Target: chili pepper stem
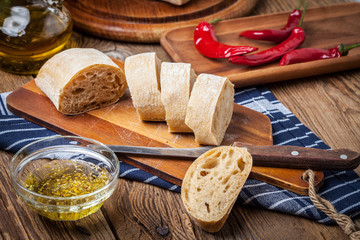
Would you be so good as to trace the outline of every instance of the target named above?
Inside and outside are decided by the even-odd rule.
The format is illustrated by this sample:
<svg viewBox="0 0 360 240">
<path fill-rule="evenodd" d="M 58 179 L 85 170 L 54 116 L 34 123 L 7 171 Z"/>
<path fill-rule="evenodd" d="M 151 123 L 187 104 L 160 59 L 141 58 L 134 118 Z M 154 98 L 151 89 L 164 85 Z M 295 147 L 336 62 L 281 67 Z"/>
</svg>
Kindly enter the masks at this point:
<svg viewBox="0 0 360 240">
<path fill-rule="evenodd" d="M 305 15 L 307 6 L 308 0 L 305 0 L 304 7 L 300 21 L 298 26 L 301 27 L 302 27 L 303 20 Z"/>
<path fill-rule="evenodd" d="M 223 20 L 224 19 L 214 19 L 208 22 L 213 25 L 214 24 L 219 22 Z"/>
<path fill-rule="evenodd" d="M 299 1 L 298 5 L 297 10 L 301 10 L 300 9 L 302 5 L 302 0 L 299 0 Z"/>
<path fill-rule="evenodd" d="M 343 56 L 347 55 L 350 50 L 354 48 L 360 47 L 360 42 L 359 44 L 349 45 L 351 46 L 346 46 L 346 45 L 341 43 L 338 48 L 342 56 Z"/>
</svg>

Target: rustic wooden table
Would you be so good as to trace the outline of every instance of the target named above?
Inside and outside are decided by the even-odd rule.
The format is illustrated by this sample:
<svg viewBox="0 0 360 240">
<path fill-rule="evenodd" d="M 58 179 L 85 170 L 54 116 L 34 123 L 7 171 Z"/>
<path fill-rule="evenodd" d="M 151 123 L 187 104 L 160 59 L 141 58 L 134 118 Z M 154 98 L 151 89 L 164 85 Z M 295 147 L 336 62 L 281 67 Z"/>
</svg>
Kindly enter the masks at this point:
<svg viewBox="0 0 360 240">
<path fill-rule="evenodd" d="M 225 225 L 219 233 L 211 234 L 204 232 L 191 221 L 182 204 L 180 194 L 175 193 L 142 183 L 120 179 L 120 183 L 116 192 L 105 204 L 101 210 L 94 214 L 81 220 L 73 222 L 56 222 L 50 221 L 28 210 L 22 201 L 15 194 L 10 183 L 9 170 L 9 163 L 13 154 L 0 150 L 0 239 L 80 239 L 84 238 L 93 239 L 348 239 L 338 226 L 326 226 L 304 218 L 261 209 L 247 207 L 235 205 Z M 295 80 L 267 85 L 277 98 L 287 107 L 307 126 L 327 144 L 333 148 L 348 148 L 360 152 L 360 70 L 349 71 Z M 159 44 L 138 44 L 110 41 L 97 38 L 74 32 L 71 41 L 71 47 L 92 47 L 111 54 L 119 59 L 123 59 L 130 55 L 155 50 L 163 61 L 171 61 L 170 57 L 164 51 Z M 255 15 L 292 10 L 297 5 L 297 0 L 272 0 L 259 2 L 250 15 Z M 33 78 L 32 76 L 21 76 L 10 74 L 0 71 L 0 92 L 13 91 Z M 349 1 L 341 0 L 321 0 L 317 1 L 309 1 L 309 7 L 323 6 Z M 91 235 L 80 230 L 85 228 Z M 359 225 L 360 219 L 354 221 Z"/>
</svg>

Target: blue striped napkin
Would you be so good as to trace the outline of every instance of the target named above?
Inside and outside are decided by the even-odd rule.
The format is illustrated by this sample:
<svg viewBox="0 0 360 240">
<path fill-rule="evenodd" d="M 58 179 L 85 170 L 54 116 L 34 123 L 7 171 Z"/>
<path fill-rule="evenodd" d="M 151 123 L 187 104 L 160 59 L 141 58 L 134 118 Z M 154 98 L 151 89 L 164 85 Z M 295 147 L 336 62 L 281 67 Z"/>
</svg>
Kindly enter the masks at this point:
<svg viewBox="0 0 360 240">
<path fill-rule="evenodd" d="M 329 149 L 329 147 L 304 125 L 280 102 L 275 97 L 267 88 L 263 87 L 245 89 L 237 90 L 235 96 L 235 102 L 242 105 L 267 115 L 271 120 L 273 131 L 273 141 L 275 145 L 290 145 L 310 147 L 322 149 Z M 249 205 L 296 215 L 312 219 L 325 224 L 333 224 L 334 222 L 323 213 L 315 208 L 308 196 L 298 195 L 292 192 L 252 179 L 248 179 L 241 192 L 238 198 L 238 204 Z M 360 178 L 354 171 L 325 171 L 324 185 L 318 190 L 318 194 L 332 203 L 339 212 L 354 217 L 360 215 Z M 53 132 L 14 115 L 6 107 L 6 98 L 9 93 L 2 93 L 0 97 L 0 149 L 8 151 L 15 152 L 25 145 L 35 140 L 57 134 Z M 157 177 L 125 163 L 121 161 L 121 168 L 120 177 L 155 185 L 165 189 L 180 192 L 180 187 L 172 184 Z"/>
</svg>

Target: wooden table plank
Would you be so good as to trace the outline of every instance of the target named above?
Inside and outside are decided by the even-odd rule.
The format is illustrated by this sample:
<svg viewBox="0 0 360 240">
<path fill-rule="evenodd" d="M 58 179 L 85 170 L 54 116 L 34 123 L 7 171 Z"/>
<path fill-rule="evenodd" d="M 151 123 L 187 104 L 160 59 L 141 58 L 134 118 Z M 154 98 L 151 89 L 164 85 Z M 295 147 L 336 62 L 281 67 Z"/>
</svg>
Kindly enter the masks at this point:
<svg viewBox="0 0 360 240">
<path fill-rule="evenodd" d="M 269 239 L 348 239 L 338 226 L 326 226 L 304 218 L 257 208 L 235 205 L 224 228 L 217 234 L 205 233 L 190 220 L 181 202 L 180 195 L 175 193 L 146 184 L 120 179 L 120 183 L 116 192 L 100 211 L 80 221 L 65 223 L 49 221 L 27 210 L 21 200 L 15 196 L 9 181 L 8 165 L 13 154 L 0 151 L 0 232 L 0 239 L 84 239 L 89 237 L 75 229 L 75 225 L 80 225 L 92 233 L 89 239 Z M 360 90 L 360 70 L 354 70 L 345 72 L 301 79 L 268 85 L 277 98 L 286 106 L 307 126 L 329 145 L 334 148 L 346 147 L 356 151 L 360 151 Z M 80 34 L 74 32 L 70 46 L 94 47 L 123 59 L 127 56 L 141 52 L 156 51 L 163 61 L 170 61 L 169 57 L 159 45 L 141 44 L 132 44 L 109 41 Z M 274 0 L 272 1 L 260 1 L 251 14 L 260 14 L 289 11 L 297 5 L 297 0 Z M 17 76 L 0 71 L 0 92 L 15 90 L 33 78 L 32 76 Z M 320 1 L 309 1 L 309 7 L 324 6 L 335 3 L 350 2 L 343 0 L 322 0 Z M 155 229 L 160 226 L 167 226 L 169 231 L 167 235 L 161 236 Z M 358 218 L 355 223 L 360 224 Z"/>
</svg>

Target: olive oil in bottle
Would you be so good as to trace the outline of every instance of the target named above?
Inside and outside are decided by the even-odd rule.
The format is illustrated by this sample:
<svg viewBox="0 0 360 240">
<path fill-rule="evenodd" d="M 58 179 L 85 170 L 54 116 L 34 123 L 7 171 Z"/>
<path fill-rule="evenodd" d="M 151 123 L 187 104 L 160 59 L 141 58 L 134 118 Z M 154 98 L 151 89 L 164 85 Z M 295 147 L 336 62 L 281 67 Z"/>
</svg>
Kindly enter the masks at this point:
<svg viewBox="0 0 360 240">
<path fill-rule="evenodd" d="M 50 6 L 47 0 L 23 0 L 5 1 L 0 2 L 0 66 L 2 70 L 13 73 L 20 74 L 36 74 L 42 65 L 51 57 L 62 50 L 70 38 L 73 25 L 70 14 L 66 8 L 62 6 L 61 1 L 53 1 Z"/>
</svg>

